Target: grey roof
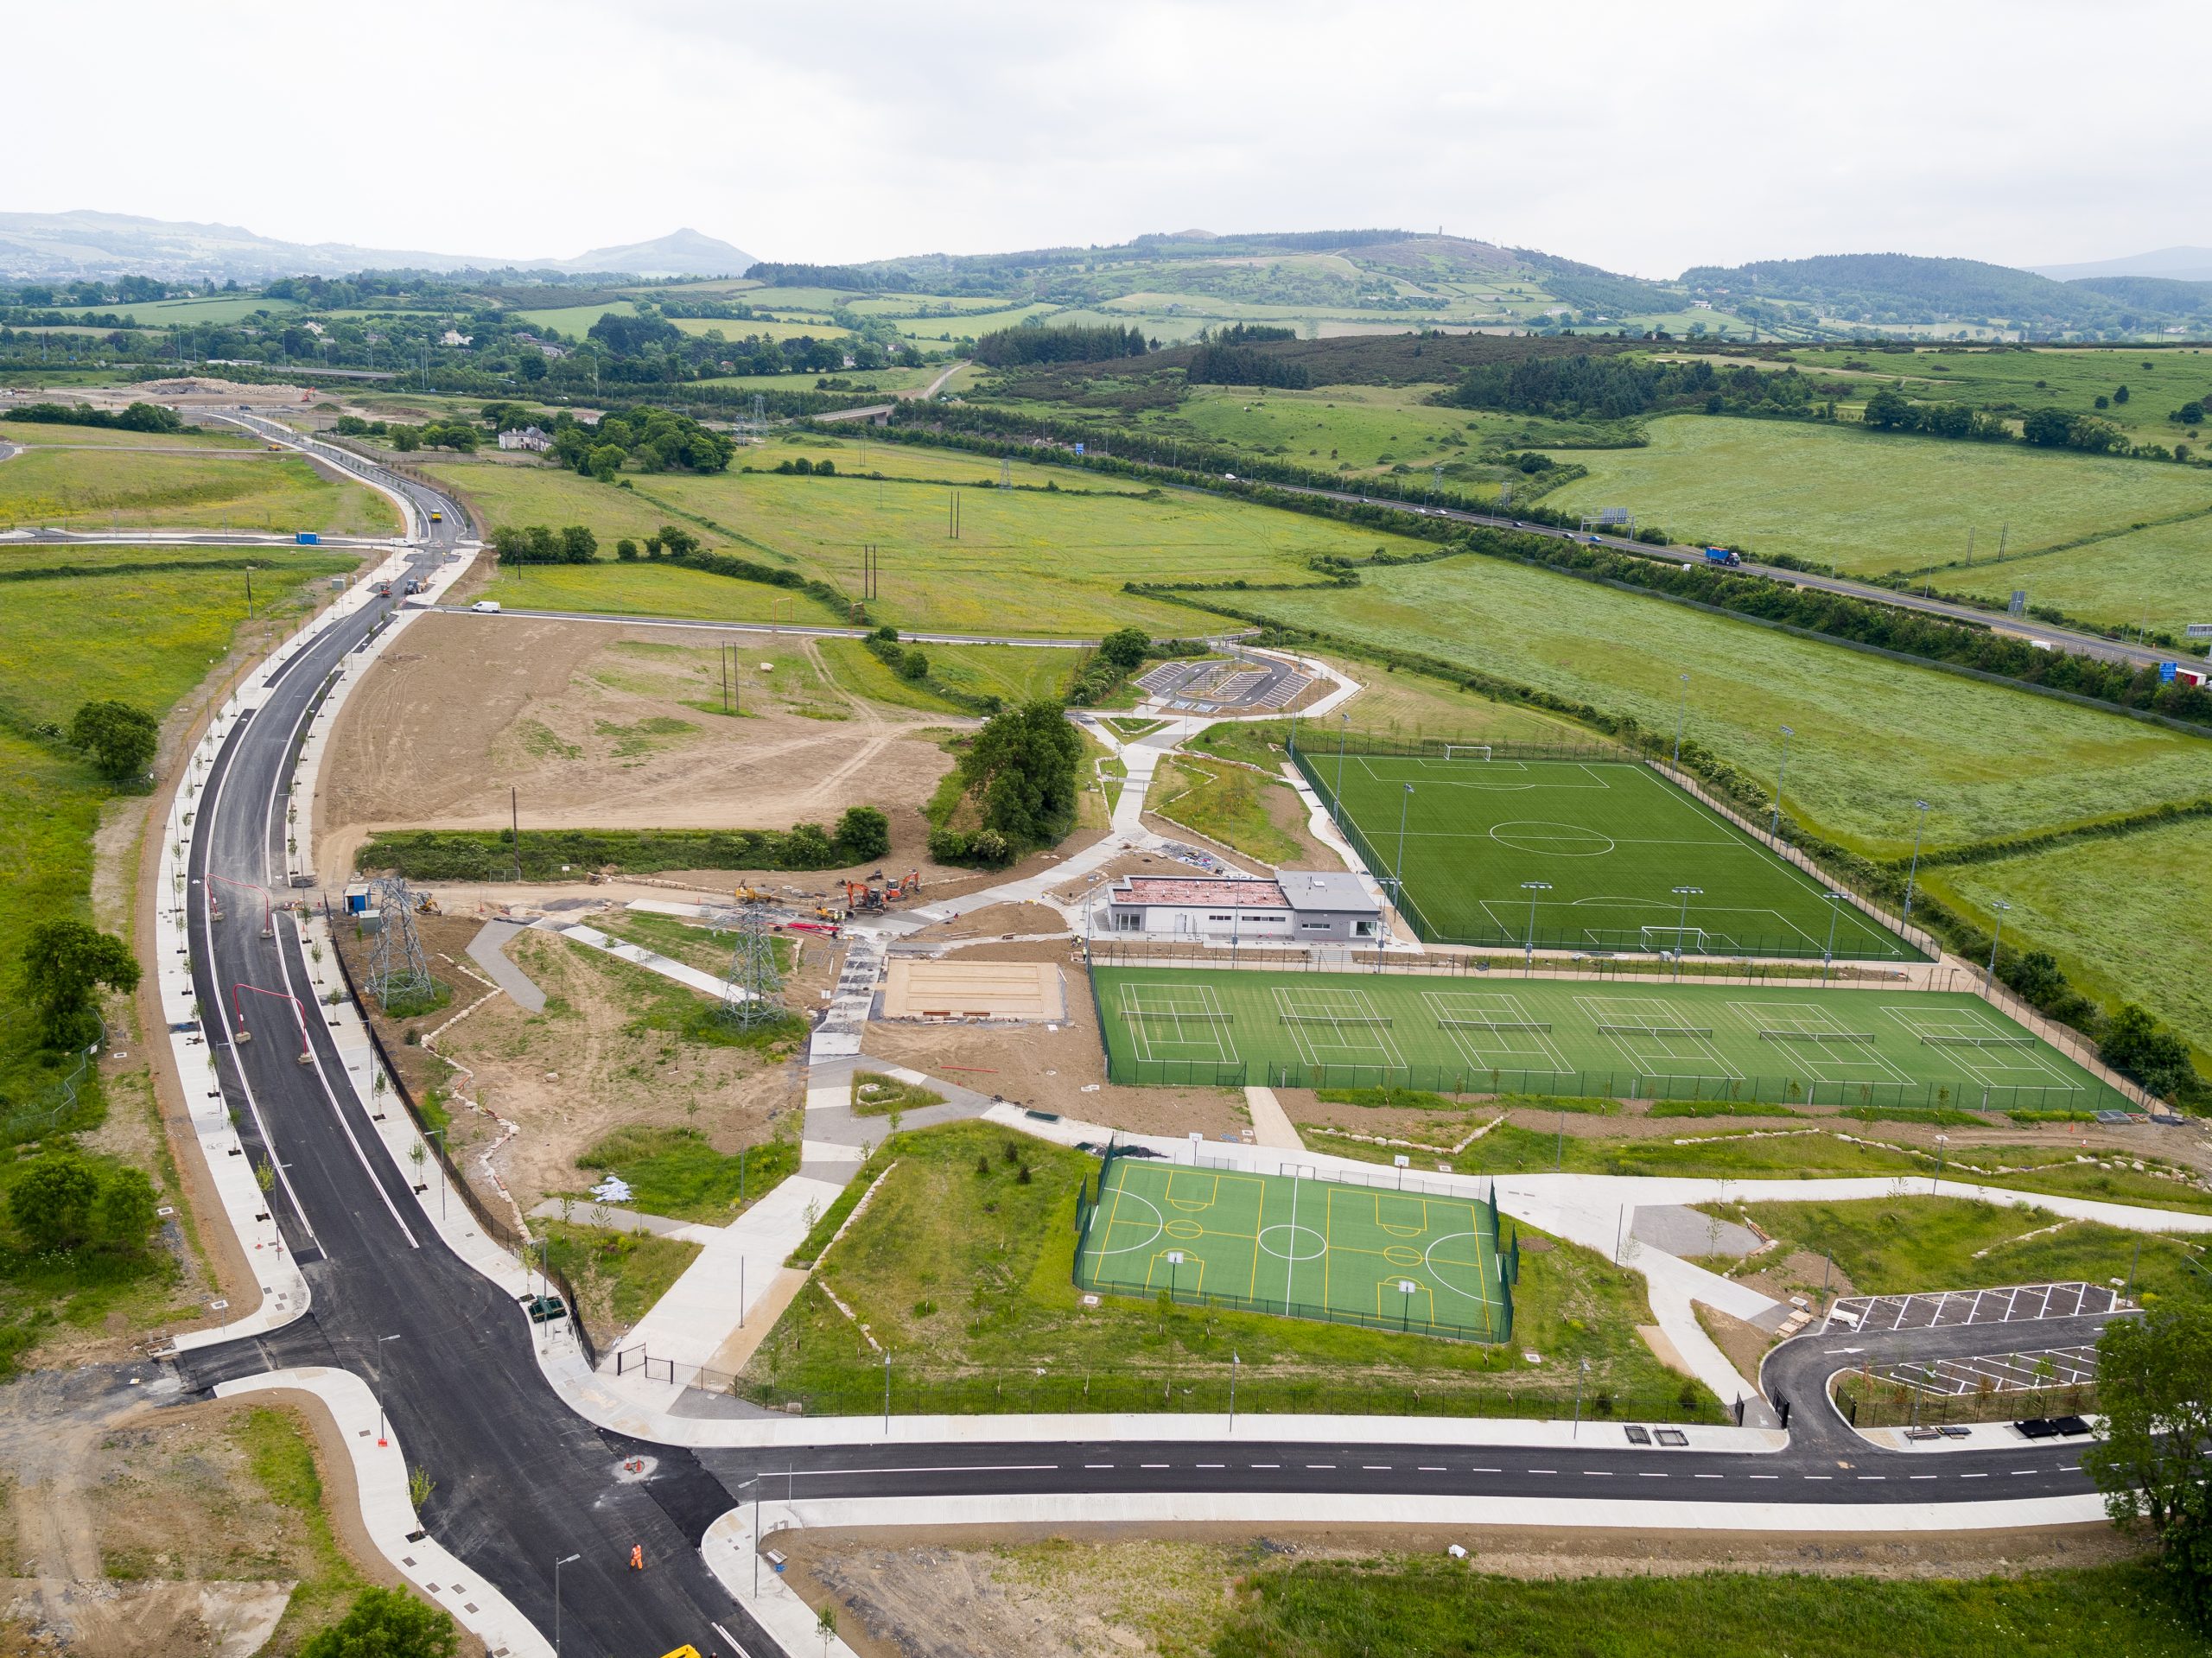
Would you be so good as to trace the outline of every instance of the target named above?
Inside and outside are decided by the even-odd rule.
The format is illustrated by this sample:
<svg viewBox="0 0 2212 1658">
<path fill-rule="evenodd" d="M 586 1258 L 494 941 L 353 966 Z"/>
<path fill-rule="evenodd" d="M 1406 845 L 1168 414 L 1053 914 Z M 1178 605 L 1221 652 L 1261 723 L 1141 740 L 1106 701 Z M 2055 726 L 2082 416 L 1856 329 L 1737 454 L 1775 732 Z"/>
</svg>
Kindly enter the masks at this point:
<svg viewBox="0 0 2212 1658">
<path fill-rule="evenodd" d="M 1293 911 L 1339 913 L 1378 914 L 1380 907 L 1356 876 L 1345 871 L 1285 870 L 1277 871 L 1277 881 Z"/>
</svg>

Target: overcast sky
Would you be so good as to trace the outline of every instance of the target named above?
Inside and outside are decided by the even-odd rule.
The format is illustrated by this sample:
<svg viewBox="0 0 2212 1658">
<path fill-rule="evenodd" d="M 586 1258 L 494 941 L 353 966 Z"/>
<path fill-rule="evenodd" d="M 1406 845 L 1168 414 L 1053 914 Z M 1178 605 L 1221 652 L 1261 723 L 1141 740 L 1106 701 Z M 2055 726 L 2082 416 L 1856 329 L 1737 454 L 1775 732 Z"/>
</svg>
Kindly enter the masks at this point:
<svg viewBox="0 0 2212 1658">
<path fill-rule="evenodd" d="M 1119 241 L 1146 231 L 1404 227 L 1534 247 L 1648 276 L 1694 264 L 1838 251 L 1894 251 L 2024 264 L 2107 257 L 2212 238 L 2192 77 L 2212 34 L 2205 8 L 2158 0 L 1876 0 L 1847 8 L 1763 0 L 1599 0 L 1577 6 L 1213 0 L 1079 6 L 956 0 L 928 4 L 454 0 L 348 7 L 110 0 L 98 7 L 13 7 L 2 210 L 92 208 L 241 225 L 269 237 L 514 257 L 562 257 L 691 226 L 764 257 L 823 261 Z"/>
</svg>

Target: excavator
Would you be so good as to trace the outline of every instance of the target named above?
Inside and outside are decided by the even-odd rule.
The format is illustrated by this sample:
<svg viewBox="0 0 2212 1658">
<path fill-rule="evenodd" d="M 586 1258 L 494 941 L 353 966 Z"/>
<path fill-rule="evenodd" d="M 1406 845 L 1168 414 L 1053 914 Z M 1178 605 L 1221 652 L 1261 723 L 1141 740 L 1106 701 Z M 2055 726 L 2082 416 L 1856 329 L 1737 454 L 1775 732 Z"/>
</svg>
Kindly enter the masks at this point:
<svg viewBox="0 0 2212 1658">
<path fill-rule="evenodd" d="M 887 882 L 880 870 L 872 873 L 866 882 L 844 882 L 848 913 L 881 912 L 895 904 L 917 897 L 921 890 L 918 870 L 899 880 Z"/>
</svg>

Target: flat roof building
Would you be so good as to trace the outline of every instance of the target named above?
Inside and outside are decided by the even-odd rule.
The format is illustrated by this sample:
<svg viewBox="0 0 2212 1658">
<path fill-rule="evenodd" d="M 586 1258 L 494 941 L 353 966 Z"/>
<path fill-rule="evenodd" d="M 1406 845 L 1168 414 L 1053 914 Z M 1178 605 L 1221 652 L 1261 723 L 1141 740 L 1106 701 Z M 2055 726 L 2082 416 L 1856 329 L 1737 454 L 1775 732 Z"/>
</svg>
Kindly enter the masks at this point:
<svg viewBox="0 0 2212 1658">
<path fill-rule="evenodd" d="M 1324 943 L 1377 939 L 1381 933 L 1381 908 L 1356 877 L 1344 871 L 1284 870 L 1273 878 L 1246 876 L 1131 875 L 1116 881 L 1108 892 L 1104 928 L 1115 934 Z"/>
</svg>

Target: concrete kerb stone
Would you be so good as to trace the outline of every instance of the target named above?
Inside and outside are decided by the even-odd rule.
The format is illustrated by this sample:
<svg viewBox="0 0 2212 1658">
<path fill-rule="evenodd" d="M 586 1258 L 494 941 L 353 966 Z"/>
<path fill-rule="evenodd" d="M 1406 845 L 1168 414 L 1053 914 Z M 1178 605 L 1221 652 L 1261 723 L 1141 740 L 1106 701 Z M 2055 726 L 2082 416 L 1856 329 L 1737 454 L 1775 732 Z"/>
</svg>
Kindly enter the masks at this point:
<svg viewBox="0 0 2212 1658">
<path fill-rule="evenodd" d="M 311 1394 L 327 1411 L 350 1454 L 362 1521 L 378 1552 L 398 1574 L 481 1639 L 488 1650 L 514 1658 L 552 1658 L 553 1646 L 507 1598 L 423 1531 L 409 1490 L 409 1467 L 396 1432 L 382 1418 L 373 1393 L 359 1377 L 346 1370 L 304 1366 L 224 1382 L 214 1388 L 217 1398 L 232 1398 L 279 1391 Z"/>
</svg>

